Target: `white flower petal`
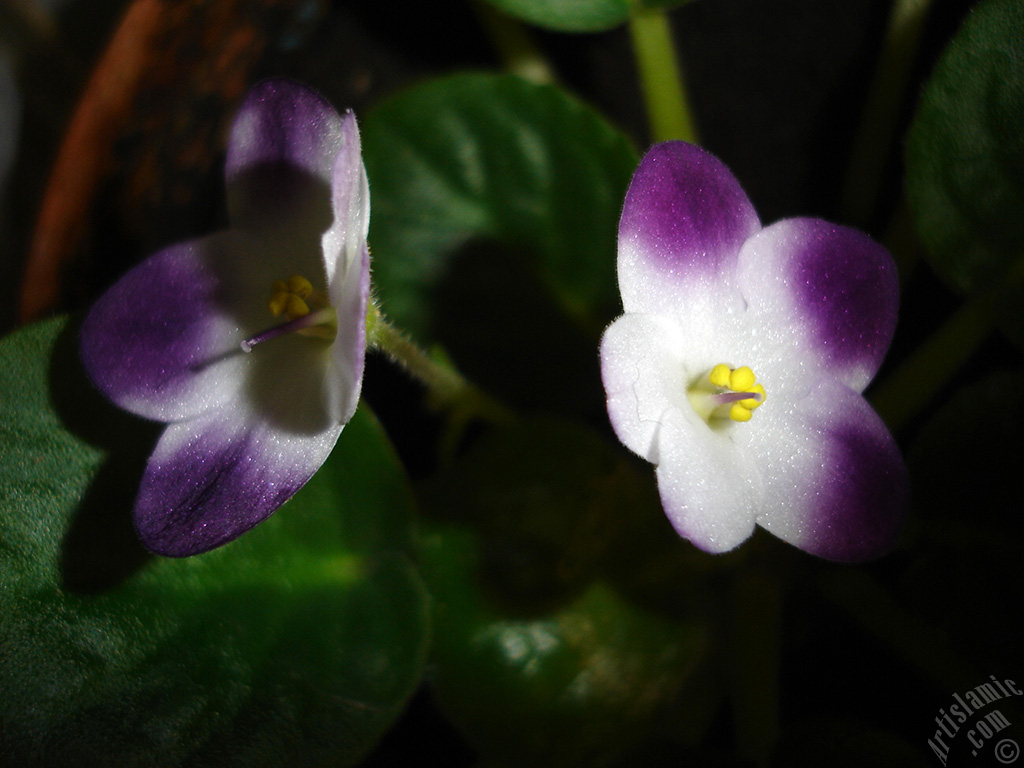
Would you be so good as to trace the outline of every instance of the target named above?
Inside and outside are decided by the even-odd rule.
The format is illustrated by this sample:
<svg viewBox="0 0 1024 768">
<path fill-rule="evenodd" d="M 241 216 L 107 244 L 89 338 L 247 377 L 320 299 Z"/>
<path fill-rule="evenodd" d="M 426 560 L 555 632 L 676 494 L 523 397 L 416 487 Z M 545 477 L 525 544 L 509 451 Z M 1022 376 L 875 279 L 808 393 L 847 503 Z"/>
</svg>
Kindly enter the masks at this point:
<svg viewBox="0 0 1024 768">
<path fill-rule="evenodd" d="M 97 301 L 83 323 L 80 336 L 82 361 L 92 381 L 119 406 L 144 417 L 170 422 L 191 417 L 233 399 L 243 385 L 252 361 L 238 348 L 243 335 L 233 273 L 222 269 L 225 264 L 243 260 L 247 254 L 259 260 L 254 242 L 239 231 L 226 231 L 166 248 L 132 269 Z"/>
<path fill-rule="evenodd" d="M 739 259 L 739 283 L 749 305 L 750 323 L 776 337 L 777 347 L 793 364 L 798 361 L 808 370 L 826 371 L 859 392 L 863 390 L 876 373 L 891 342 L 896 324 L 899 290 L 895 266 L 888 251 L 861 232 L 816 219 L 799 218 L 779 221 L 746 240 Z"/>
<path fill-rule="evenodd" d="M 681 329 L 672 318 L 655 315 L 628 314 L 619 318 L 605 331 L 600 347 L 601 371 L 607 397 L 607 406 L 613 428 L 624 445 L 649 461 L 654 461 L 658 427 L 663 414 L 671 408 L 684 406 L 687 373 L 678 355 L 684 349 Z"/>
<path fill-rule="evenodd" d="M 370 201 L 368 182 L 361 154 L 361 141 L 355 116 L 350 112 L 344 116 L 341 131 L 342 139 L 339 152 L 334 164 L 332 174 L 332 203 L 334 218 L 332 226 L 323 236 L 322 247 L 332 303 L 336 304 L 341 301 L 340 288 L 334 287 L 338 277 L 344 277 L 347 270 L 353 267 L 358 269 L 365 248 L 369 225 Z"/>
<path fill-rule="evenodd" d="M 702 550 L 717 553 L 731 550 L 747 539 L 752 533 L 763 502 L 764 486 L 754 457 L 730 438 L 732 430 L 745 428 L 747 424 L 726 424 L 714 430 L 691 409 L 674 409 L 663 414 L 658 429 L 657 481 L 663 506 L 670 521 L 679 533 Z"/>
<path fill-rule="evenodd" d="M 833 378 L 821 378 L 806 397 L 791 403 L 770 402 L 758 409 L 745 434 L 745 447 L 758 461 L 764 480 L 766 497 L 757 522 L 778 537 L 806 551 L 834 560 L 855 561 L 877 556 L 891 546 L 901 526 L 907 501 L 908 480 L 898 447 L 883 422 L 861 396 Z"/>
<path fill-rule="evenodd" d="M 741 299 L 735 279 L 736 262 L 743 242 L 760 229 L 759 220 L 749 200 L 732 173 L 716 157 L 694 145 L 676 141 L 657 144 L 642 158 L 627 192 L 619 225 L 618 280 L 625 311 L 680 315 L 700 311 L 740 307 Z"/>
</svg>

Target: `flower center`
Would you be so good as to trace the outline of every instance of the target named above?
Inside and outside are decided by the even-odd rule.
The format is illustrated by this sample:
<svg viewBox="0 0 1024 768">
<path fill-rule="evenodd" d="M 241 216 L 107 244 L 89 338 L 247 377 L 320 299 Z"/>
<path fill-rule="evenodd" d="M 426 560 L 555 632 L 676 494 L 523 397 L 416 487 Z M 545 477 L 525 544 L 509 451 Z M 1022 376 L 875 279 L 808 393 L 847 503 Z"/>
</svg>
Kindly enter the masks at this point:
<svg viewBox="0 0 1024 768">
<path fill-rule="evenodd" d="M 307 279 L 300 275 L 294 275 L 288 281 L 278 280 L 273 283 L 268 307 L 274 316 L 278 317 L 284 314 L 289 321 L 308 315 L 310 311 L 308 300 L 316 306 L 326 304 L 319 295 L 315 296 L 313 286 Z"/>
<path fill-rule="evenodd" d="M 688 388 L 687 393 L 692 405 L 705 421 L 711 424 L 713 419 L 728 419 L 739 422 L 745 422 L 751 420 L 753 410 L 765 402 L 766 394 L 763 385 L 756 383 L 756 376 L 750 367 L 742 366 L 734 369 L 723 363 L 719 363 L 712 368 L 706 377 L 702 375 Z"/>
<path fill-rule="evenodd" d="M 269 310 L 276 317 L 285 316 L 286 322 L 255 335 L 241 342 L 241 347 L 244 352 L 250 352 L 254 346 L 282 335 L 296 333 L 303 336 L 333 340 L 336 334 L 337 316 L 326 297 L 320 292 L 315 290 L 309 280 L 300 275 L 295 275 L 287 280 L 276 280 L 271 286 L 271 297 L 268 303 Z"/>
</svg>

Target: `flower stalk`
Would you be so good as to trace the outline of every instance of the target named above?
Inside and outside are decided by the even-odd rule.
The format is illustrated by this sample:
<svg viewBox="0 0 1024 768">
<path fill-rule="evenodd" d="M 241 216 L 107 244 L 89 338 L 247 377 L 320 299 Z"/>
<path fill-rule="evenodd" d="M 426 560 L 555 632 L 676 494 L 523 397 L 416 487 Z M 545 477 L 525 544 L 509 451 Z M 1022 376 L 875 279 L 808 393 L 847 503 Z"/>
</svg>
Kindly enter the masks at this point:
<svg viewBox="0 0 1024 768">
<path fill-rule="evenodd" d="M 506 423 L 514 417 L 507 407 L 483 392 L 459 373 L 453 365 L 437 356 L 430 355 L 384 317 L 379 308 L 371 302 L 367 314 L 367 345 L 382 352 L 425 386 L 431 403 L 437 408 L 452 410 L 453 420 L 461 424 L 474 417 L 497 424 Z"/>
<path fill-rule="evenodd" d="M 646 107 L 652 140 L 658 142 L 674 139 L 680 139 L 693 143 L 699 143 L 696 129 L 691 113 L 687 91 L 680 61 L 676 53 L 669 16 L 663 11 L 652 11 L 634 14 L 630 19 L 629 28 Z"/>
<path fill-rule="evenodd" d="M 901 105 L 918 48 L 931 0 L 897 0 L 893 5 L 873 78 L 869 88 L 862 117 L 853 145 L 841 198 L 841 208 L 846 219 L 856 224 L 865 225 L 870 218 L 897 125 Z"/>
</svg>

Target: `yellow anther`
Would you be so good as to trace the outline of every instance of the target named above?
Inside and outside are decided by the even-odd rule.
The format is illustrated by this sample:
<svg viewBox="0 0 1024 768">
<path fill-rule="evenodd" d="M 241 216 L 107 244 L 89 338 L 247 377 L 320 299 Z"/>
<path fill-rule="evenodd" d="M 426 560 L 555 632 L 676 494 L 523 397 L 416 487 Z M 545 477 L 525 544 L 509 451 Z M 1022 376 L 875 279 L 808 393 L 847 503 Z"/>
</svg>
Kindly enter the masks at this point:
<svg viewBox="0 0 1024 768">
<path fill-rule="evenodd" d="M 749 421 L 752 417 L 752 413 L 750 409 L 743 406 L 742 403 L 743 401 L 732 403 L 729 413 L 729 418 L 734 421 L 741 422 Z"/>
<path fill-rule="evenodd" d="M 729 388 L 736 392 L 748 391 L 754 385 L 756 378 L 752 370 L 747 366 L 742 366 L 733 370 L 729 378 Z"/>
<path fill-rule="evenodd" d="M 256 346 L 275 338 L 292 333 L 303 336 L 333 341 L 337 332 L 337 314 L 331 307 L 328 299 L 323 292 L 315 290 L 310 281 L 300 275 L 294 275 L 287 280 L 277 280 L 272 283 L 268 308 L 275 317 L 284 315 L 286 320 L 241 342 L 242 352 L 249 353 Z"/>
<path fill-rule="evenodd" d="M 731 370 L 727 365 L 721 363 L 714 366 L 709 375 L 710 382 L 716 386 L 725 388 L 729 387 Z"/>
<path fill-rule="evenodd" d="M 289 321 L 308 315 L 314 309 L 321 309 L 328 304 L 317 294 L 309 280 L 299 275 L 295 275 L 287 280 L 276 280 L 272 285 L 271 296 L 268 306 L 271 313 L 275 316 L 285 315 Z"/>
<path fill-rule="evenodd" d="M 287 291 L 275 291 L 268 305 L 271 312 L 275 317 L 284 313 L 287 309 L 288 301 L 291 296 Z"/>
<path fill-rule="evenodd" d="M 709 392 L 706 385 L 695 385 L 689 389 L 689 395 L 697 410 L 705 420 L 729 418 L 733 421 L 744 422 L 751 420 L 753 410 L 760 406 L 766 399 L 766 392 L 764 386 L 756 382 L 756 376 L 749 366 L 741 366 L 734 369 L 724 363 L 719 363 L 712 368 L 707 375 L 707 380 L 717 390 Z M 744 397 L 738 400 L 734 399 L 737 395 Z"/>
<path fill-rule="evenodd" d="M 309 314 L 309 308 L 305 301 L 296 294 L 292 294 L 288 296 L 286 313 L 290 320 Z"/>
<path fill-rule="evenodd" d="M 746 390 L 751 393 L 760 395 L 760 399 L 753 397 L 739 401 L 739 404 L 745 408 L 751 410 L 760 406 L 766 400 L 766 394 L 763 385 L 759 384 L 754 385 Z"/>
<path fill-rule="evenodd" d="M 302 299 L 308 298 L 313 293 L 313 286 L 308 280 L 300 275 L 293 275 L 288 282 L 287 289 Z"/>
</svg>

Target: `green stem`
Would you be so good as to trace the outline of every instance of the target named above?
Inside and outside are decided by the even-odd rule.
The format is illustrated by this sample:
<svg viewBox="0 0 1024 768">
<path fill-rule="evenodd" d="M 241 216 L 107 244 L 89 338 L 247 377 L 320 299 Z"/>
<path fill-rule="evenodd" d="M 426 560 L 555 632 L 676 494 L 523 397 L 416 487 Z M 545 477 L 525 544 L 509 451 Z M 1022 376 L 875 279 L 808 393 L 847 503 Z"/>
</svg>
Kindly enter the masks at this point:
<svg viewBox="0 0 1024 768">
<path fill-rule="evenodd" d="M 497 10 L 486 0 L 476 0 L 472 5 L 480 22 L 488 34 L 501 60 L 506 71 L 538 84 L 552 84 L 557 82 L 557 76 L 542 52 L 536 45 L 525 27 L 513 18 Z"/>
<path fill-rule="evenodd" d="M 630 18 L 629 25 L 633 47 L 647 111 L 652 140 L 658 142 L 673 139 L 679 139 L 698 144 L 698 138 L 690 108 L 681 65 L 676 54 L 669 16 L 665 11 L 638 12 Z"/>
<path fill-rule="evenodd" d="M 853 145 L 841 198 L 841 209 L 846 220 L 861 225 L 867 223 L 871 216 L 896 129 L 901 106 L 931 0 L 895 0 L 891 12 L 881 51 L 867 96 L 863 114 Z"/>
<path fill-rule="evenodd" d="M 871 399 L 875 409 L 893 431 L 897 432 L 926 407 L 940 390 L 961 367 L 993 329 L 993 297 L 988 295 L 967 302 L 943 325 L 877 389 Z"/>
<path fill-rule="evenodd" d="M 450 409 L 453 428 L 458 432 L 471 418 L 476 417 L 496 423 L 505 423 L 512 419 L 512 414 L 506 407 L 481 391 L 468 381 L 447 361 L 438 356 L 431 356 L 414 343 L 407 335 L 390 324 L 375 305 L 371 304 L 367 316 L 367 334 L 368 346 L 381 350 L 427 387 L 429 401 L 436 407 Z"/>
</svg>

